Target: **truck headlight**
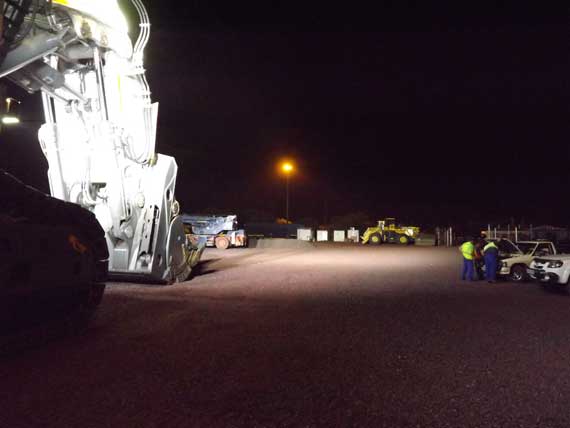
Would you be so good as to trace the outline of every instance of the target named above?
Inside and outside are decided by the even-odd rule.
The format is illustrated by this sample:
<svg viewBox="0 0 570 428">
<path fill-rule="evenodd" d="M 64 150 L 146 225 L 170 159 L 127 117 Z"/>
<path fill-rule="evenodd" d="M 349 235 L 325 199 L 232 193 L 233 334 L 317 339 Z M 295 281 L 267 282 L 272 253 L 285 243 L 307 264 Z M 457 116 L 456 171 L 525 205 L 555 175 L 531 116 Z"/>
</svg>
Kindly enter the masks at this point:
<svg viewBox="0 0 570 428">
<path fill-rule="evenodd" d="M 502 262 L 501 263 L 501 267 L 508 267 L 508 263 L 504 261 Z"/>
<path fill-rule="evenodd" d="M 553 261 L 549 261 L 547 265 L 547 267 L 552 268 L 558 268 L 562 267 L 563 263 L 563 262 L 559 260 L 555 260 Z"/>
</svg>

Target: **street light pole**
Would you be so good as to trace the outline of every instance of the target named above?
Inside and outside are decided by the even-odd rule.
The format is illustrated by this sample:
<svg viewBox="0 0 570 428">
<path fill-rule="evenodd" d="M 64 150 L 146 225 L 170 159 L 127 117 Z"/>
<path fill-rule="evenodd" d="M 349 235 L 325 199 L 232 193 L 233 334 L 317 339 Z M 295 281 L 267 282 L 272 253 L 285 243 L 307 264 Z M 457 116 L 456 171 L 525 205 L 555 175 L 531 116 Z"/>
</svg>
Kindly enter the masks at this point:
<svg viewBox="0 0 570 428">
<path fill-rule="evenodd" d="M 287 224 L 289 221 L 289 178 L 290 174 L 288 172 L 286 175 L 286 218 Z"/>
<path fill-rule="evenodd" d="M 289 221 L 289 184 L 290 176 L 294 169 L 294 168 L 293 164 L 289 162 L 286 162 L 281 165 L 281 169 L 285 175 L 286 177 L 286 214 L 285 219 L 288 224 Z"/>
</svg>

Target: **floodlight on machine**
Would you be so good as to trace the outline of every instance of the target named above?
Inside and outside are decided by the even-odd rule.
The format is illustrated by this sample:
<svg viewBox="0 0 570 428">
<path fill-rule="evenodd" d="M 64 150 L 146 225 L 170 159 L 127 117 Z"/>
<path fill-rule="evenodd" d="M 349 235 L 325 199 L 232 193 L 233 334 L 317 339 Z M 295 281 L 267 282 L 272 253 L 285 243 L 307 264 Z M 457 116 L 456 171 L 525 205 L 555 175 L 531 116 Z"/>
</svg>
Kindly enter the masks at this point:
<svg viewBox="0 0 570 428">
<path fill-rule="evenodd" d="M 7 125 L 11 125 L 20 124 L 20 120 L 18 117 L 14 116 L 4 115 L 1 120 L 2 124 Z"/>
</svg>

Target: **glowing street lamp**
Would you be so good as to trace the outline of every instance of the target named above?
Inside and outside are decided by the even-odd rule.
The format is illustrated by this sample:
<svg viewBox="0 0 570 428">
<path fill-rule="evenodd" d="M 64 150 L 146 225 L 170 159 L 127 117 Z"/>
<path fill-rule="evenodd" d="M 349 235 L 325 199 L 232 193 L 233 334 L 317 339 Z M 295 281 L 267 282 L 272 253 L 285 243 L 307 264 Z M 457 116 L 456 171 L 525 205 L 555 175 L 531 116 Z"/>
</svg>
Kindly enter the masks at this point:
<svg viewBox="0 0 570 428">
<path fill-rule="evenodd" d="M 292 172 L 294 168 L 292 164 L 288 162 L 287 162 L 282 165 L 282 170 L 287 174 L 291 173 Z"/>
<path fill-rule="evenodd" d="M 290 162 L 284 162 L 281 166 L 281 170 L 285 173 L 286 177 L 286 218 L 287 224 L 289 221 L 289 178 L 291 174 L 294 170 L 294 165 Z"/>
</svg>

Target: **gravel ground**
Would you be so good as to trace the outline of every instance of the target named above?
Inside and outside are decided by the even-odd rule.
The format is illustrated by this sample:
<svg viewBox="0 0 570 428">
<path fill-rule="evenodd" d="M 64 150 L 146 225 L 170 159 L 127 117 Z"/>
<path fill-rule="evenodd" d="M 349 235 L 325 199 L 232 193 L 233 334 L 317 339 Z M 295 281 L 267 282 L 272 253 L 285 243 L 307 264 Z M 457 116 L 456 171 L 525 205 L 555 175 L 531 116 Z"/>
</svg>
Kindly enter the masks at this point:
<svg viewBox="0 0 570 428">
<path fill-rule="evenodd" d="M 184 284 L 168 287 L 121 284 L 109 284 L 97 319 L 83 338 L 61 340 L 35 350 L 0 360 L 0 427 L 422 427 L 570 427 L 570 299 L 566 292 L 550 292 L 534 284 L 459 282 L 460 257 L 456 249 L 387 246 L 369 247 L 330 244 L 307 248 L 207 250 L 200 274 Z"/>
</svg>

